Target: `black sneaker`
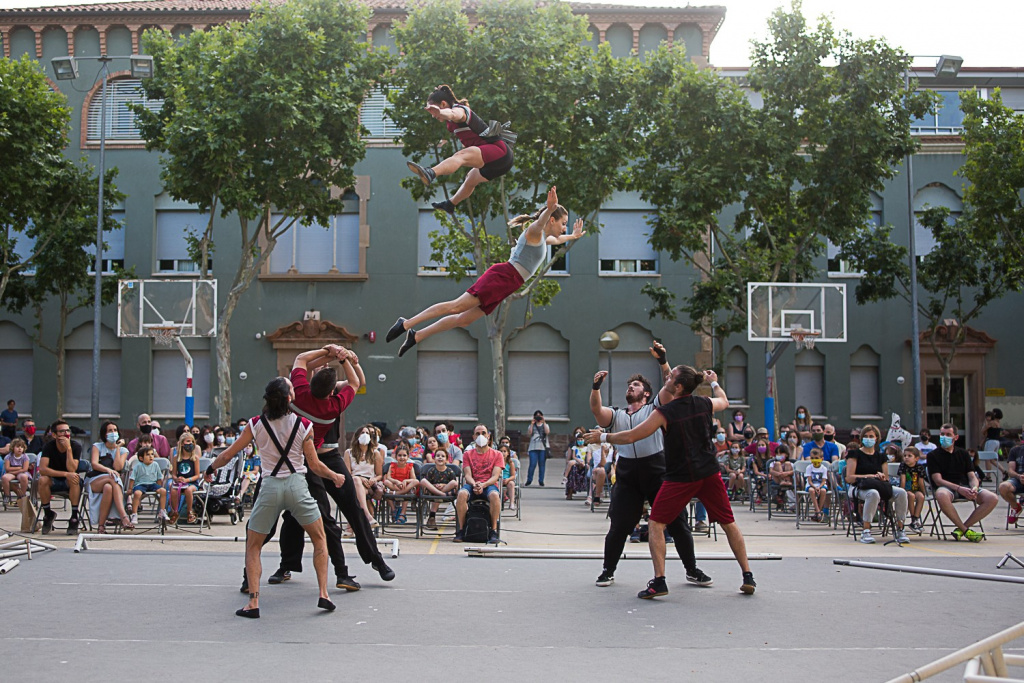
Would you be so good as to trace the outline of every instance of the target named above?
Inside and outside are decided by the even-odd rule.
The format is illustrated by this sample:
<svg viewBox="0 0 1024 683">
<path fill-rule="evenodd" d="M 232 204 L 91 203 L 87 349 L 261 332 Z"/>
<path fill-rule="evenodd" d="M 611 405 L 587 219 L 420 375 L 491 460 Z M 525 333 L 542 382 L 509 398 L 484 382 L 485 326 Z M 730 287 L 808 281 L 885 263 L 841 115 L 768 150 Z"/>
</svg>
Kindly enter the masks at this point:
<svg viewBox="0 0 1024 683">
<path fill-rule="evenodd" d="M 243 569 L 243 576 L 242 583 L 240 589 L 240 593 L 248 593 L 249 589 L 248 580 L 246 570 Z"/>
<path fill-rule="evenodd" d="M 646 589 L 638 593 L 637 597 L 641 599 L 650 599 L 661 596 L 667 595 L 669 591 L 668 590 L 666 580 L 663 576 L 661 577 L 656 577 L 649 582 Z"/>
<path fill-rule="evenodd" d="M 756 584 L 752 572 L 743 572 L 743 583 L 740 589 L 744 594 L 751 595 L 755 592 Z"/>
<path fill-rule="evenodd" d="M 453 538 L 453 542 L 459 543 L 464 542 L 464 532 L 461 528 L 455 532 L 455 534 Z"/>
<path fill-rule="evenodd" d="M 291 572 L 279 569 L 268 578 L 268 583 L 274 585 L 280 584 L 291 579 Z"/>
<path fill-rule="evenodd" d="M 417 330 L 409 329 L 406 335 L 406 338 L 399 350 L 398 355 L 400 358 L 417 343 L 415 335 Z"/>
<path fill-rule="evenodd" d="M 425 524 L 425 528 L 429 530 L 437 530 L 436 518 L 435 514 L 430 514 L 427 519 Z"/>
<path fill-rule="evenodd" d="M 436 178 L 436 174 L 432 168 L 422 166 L 414 162 L 407 161 L 407 167 L 418 176 L 425 186 L 429 186 Z"/>
<path fill-rule="evenodd" d="M 49 509 L 44 509 L 41 533 L 45 535 L 51 533 L 53 529 L 53 523 L 56 518 L 56 513 Z"/>
<path fill-rule="evenodd" d="M 79 520 L 77 516 L 69 518 L 68 527 L 66 533 L 68 535 L 73 535 L 78 532 L 79 524 Z"/>
<path fill-rule="evenodd" d="M 492 543 L 497 544 L 500 540 L 500 538 L 497 530 L 493 529 L 489 533 L 487 543 Z"/>
<path fill-rule="evenodd" d="M 446 212 L 450 215 L 454 216 L 455 210 L 455 205 L 451 201 L 446 199 L 446 200 L 439 202 L 432 202 L 432 207 L 436 210 L 442 210 Z"/>
<path fill-rule="evenodd" d="M 706 587 L 713 585 L 713 579 L 707 575 L 701 570 L 696 567 L 693 571 L 687 570 L 686 575 L 686 579 L 688 582 L 699 586 Z"/>
<path fill-rule="evenodd" d="M 360 590 L 361 586 L 355 579 L 356 578 L 352 576 L 337 577 L 336 587 L 350 592 L 354 592 Z"/>
<path fill-rule="evenodd" d="M 594 584 L 599 587 L 606 587 L 611 586 L 614 582 L 614 573 L 604 569 Z"/>
<path fill-rule="evenodd" d="M 404 324 L 406 319 L 399 317 L 394 325 L 390 329 L 386 335 L 385 342 L 391 342 L 405 332 Z"/>
<path fill-rule="evenodd" d="M 395 577 L 395 573 L 383 560 L 379 560 L 371 563 L 371 568 L 378 572 L 382 580 L 387 581 L 392 581 Z"/>
</svg>

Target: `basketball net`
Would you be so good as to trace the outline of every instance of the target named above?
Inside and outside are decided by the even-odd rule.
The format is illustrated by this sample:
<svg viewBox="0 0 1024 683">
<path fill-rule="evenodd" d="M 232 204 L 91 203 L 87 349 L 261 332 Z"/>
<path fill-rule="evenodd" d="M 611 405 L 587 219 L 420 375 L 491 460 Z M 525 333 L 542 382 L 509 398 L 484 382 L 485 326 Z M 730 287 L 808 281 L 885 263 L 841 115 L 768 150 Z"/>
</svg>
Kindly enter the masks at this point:
<svg viewBox="0 0 1024 683">
<path fill-rule="evenodd" d="M 175 345 L 175 340 L 178 333 L 178 328 L 174 327 L 162 327 L 158 328 L 152 328 L 153 333 L 152 337 L 158 345 L 166 347 L 171 347 Z"/>
<path fill-rule="evenodd" d="M 789 334 L 795 343 L 795 347 L 797 351 L 804 349 L 814 349 L 816 340 L 816 337 L 820 334 L 804 330 L 793 329 Z"/>
</svg>

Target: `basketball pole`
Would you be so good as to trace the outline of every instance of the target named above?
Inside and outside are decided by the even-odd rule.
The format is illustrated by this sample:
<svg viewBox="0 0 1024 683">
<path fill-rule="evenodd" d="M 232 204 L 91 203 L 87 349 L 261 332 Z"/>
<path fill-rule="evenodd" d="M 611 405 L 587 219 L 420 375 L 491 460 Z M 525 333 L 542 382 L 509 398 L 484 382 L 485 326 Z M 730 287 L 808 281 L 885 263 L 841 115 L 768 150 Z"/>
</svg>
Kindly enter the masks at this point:
<svg viewBox="0 0 1024 683">
<path fill-rule="evenodd" d="M 175 334 L 174 339 L 185 361 L 186 367 L 186 383 L 185 406 L 185 422 L 190 428 L 194 426 L 194 407 L 193 384 L 193 359 L 179 335 Z"/>
</svg>

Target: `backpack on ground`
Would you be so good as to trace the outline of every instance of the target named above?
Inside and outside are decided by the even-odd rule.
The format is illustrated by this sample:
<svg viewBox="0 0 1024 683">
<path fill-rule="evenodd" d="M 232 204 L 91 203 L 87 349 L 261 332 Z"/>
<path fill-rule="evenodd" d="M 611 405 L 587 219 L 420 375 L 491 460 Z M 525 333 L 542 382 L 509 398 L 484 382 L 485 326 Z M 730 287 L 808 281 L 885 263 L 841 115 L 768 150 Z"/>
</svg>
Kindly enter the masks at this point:
<svg viewBox="0 0 1024 683">
<path fill-rule="evenodd" d="M 477 500 L 469 503 L 466 518 L 464 533 L 464 541 L 474 543 L 487 543 L 489 533 L 491 526 L 491 518 L 489 501 L 485 500 Z"/>
</svg>

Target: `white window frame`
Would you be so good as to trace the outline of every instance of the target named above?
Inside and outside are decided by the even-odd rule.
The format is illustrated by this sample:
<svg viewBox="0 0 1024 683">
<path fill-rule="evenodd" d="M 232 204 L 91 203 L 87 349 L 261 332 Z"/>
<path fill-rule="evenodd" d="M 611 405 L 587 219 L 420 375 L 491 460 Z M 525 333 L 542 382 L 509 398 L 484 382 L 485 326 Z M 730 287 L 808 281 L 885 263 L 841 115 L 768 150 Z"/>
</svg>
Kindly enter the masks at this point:
<svg viewBox="0 0 1024 683">
<path fill-rule="evenodd" d="M 384 115 L 386 111 L 393 110 L 393 105 L 387 101 L 386 92 L 399 89 L 395 88 L 386 89 L 380 86 L 371 90 L 362 103 L 359 115 L 360 124 L 369 131 L 368 135 L 363 136 L 363 140 L 371 140 L 392 143 L 397 138 L 402 136 L 405 131 Z"/>
<path fill-rule="evenodd" d="M 359 224 L 360 218 L 358 212 L 346 212 L 331 217 L 331 224 L 327 228 L 317 223 L 304 227 L 298 220 L 280 236 L 268 262 L 266 274 L 271 276 L 294 275 L 359 275 Z M 331 260 L 331 267 L 324 271 L 312 270 L 303 270 L 297 267 L 300 253 L 300 242 L 304 234 L 314 230 L 329 232 L 332 249 Z M 286 254 L 290 254 L 290 267 L 285 270 L 272 270 L 272 262 L 277 261 Z M 355 227 L 354 244 L 345 244 L 342 239 L 343 231 Z M 354 254 L 355 270 L 340 270 L 338 265 L 349 265 Z M 271 219 L 273 225 L 278 223 L 284 216 L 274 214 Z M 346 250 L 350 245 L 355 250 L 350 255 Z M 347 221 L 348 227 L 341 224 Z"/>
<path fill-rule="evenodd" d="M 658 253 L 651 248 L 653 258 L 601 258 L 608 255 L 602 253 L 601 243 L 602 235 L 598 235 L 598 275 L 602 277 L 648 277 L 660 275 L 660 259 Z M 599 222 L 603 223 L 604 219 L 612 219 L 612 215 L 620 221 L 625 214 L 632 214 L 640 219 L 641 229 L 646 229 L 648 233 L 640 233 L 644 238 L 644 243 L 648 245 L 650 225 L 646 222 L 648 211 L 632 210 L 608 210 L 599 212 Z M 609 229 L 610 225 L 602 228 Z M 621 223 L 618 229 L 622 229 Z"/>
<path fill-rule="evenodd" d="M 202 234 L 205 229 L 209 216 L 194 209 L 158 209 L 157 213 L 156 228 L 154 274 L 165 275 L 177 275 L 198 277 L 200 273 L 200 266 L 191 259 L 186 257 L 161 258 L 160 238 L 161 234 L 160 223 L 160 216 L 174 214 L 191 214 L 198 220 L 193 224 L 189 224 L 198 234 Z M 173 262 L 173 267 L 169 269 L 161 266 L 164 261 Z M 213 262 L 212 255 L 208 257 L 208 268 L 212 270 Z M 182 232 L 182 240 L 184 240 L 184 232 Z"/>
<path fill-rule="evenodd" d="M 941 108 L 945 107 L 945 96 L 942 101 L 939 112 L 929 113 L 920 122 L 911 120 L 910 129 L 912 135 L 960 135 L 963 129 L 963 125 L 946 126 L 940 125 L 939 119 Z M 959 104 L 960 94 L 966 90 L 962 88 L 947 88 L 933 88 L 921 89 L 939 93 L 958 93 L 958 101 L 955 108 L 959 113 Z M 987 89 L 982 88 L 977 90 L 982 98 L 987 99 L 988 94 Z M 961 116 L 962 123 L 962 111 Z"/>
<path fill-rule="evenodd" d="M 103 230 L 103 243 L 119 245 L 120 248 L 104 249 L 102 266 L 104 275 L 114 275 L 114 264 L 123 269 L 125 264 L 125 246 L 126 232 L 125 213 L 124 208 L 109 212 L 111 217 L 115 217 L 121 224 L 121 228 L 113 231 Z M 92 258 L 92 263 L 95 264 L 95 248 L 91 245 L 83 248 Z M 90 267 L 88 271 L 89 275 L 95 275 L 95 267 Z M 108 255 L 112 250 L 115 255 L 120 254 L 115 258 L 109 258 Z"/>
</svg>

